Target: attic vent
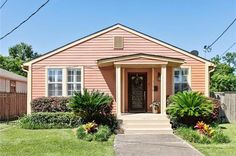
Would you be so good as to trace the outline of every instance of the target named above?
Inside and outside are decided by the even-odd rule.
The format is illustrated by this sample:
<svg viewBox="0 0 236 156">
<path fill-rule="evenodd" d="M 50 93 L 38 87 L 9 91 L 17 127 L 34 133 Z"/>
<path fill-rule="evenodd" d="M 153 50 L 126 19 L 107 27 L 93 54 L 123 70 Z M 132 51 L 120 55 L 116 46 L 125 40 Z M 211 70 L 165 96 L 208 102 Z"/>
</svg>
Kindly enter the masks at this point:
<svg viewBox="0 0 236 156">
<path fill-rule="evenodd" d="M 114 48 L 115 49 L 123 49 L 124 47 L 124 38 L 120 36 L 115 36 L 114 39 L 114 46 L 113 44 Z"/>
</svg>

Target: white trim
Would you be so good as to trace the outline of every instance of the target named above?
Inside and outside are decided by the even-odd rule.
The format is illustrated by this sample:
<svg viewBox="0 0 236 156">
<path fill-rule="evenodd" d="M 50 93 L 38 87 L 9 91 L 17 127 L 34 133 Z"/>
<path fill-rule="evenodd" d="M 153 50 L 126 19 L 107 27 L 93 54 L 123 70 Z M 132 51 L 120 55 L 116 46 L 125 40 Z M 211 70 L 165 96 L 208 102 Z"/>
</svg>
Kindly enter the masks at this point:
<svg viewBox="0 0 236 156">
<path fill-rule="evenodd" d="M 209 66 L 205 64 L 205 96 L 209 97 Z"/>
<path fill-rule="evenodd" d="M 183 54 L 200 61 L 208 64 L 209 65 L 214 65 L 209 61 L 205 60 L 199 57 L 193 55 L 185 51 L 168 44 L 153 38 L 136 31 L 119 24 L 118 24 L 111 27 L 96 33 L 89 36 L 76 41 L 65 46 L 55 50 L 38 58 L 31 61 L 23 64 L 25 66 L 29 66 L 29 65 L 39 61 L 53 55 L 58 53 L 64 50 L 74 46 L 81 43 L 98 36 L 115 29 L 118 28 L 122 29 L 146 39 L 158 44 L 166 47 L 175 51 Z"/>
<path fill-rule="evenodd" d="M 31 110 L 32 112 L 31 107 L 32 93 L 32 75 L 31 71 L 32 73 L 31 65 L 29 65 L 28 68 L 29 70 L 27 72 L 27 114 L 31 114 Z"/>
<path fill-rule="evenodd" d="M 63 68 L 62 69 L 62 96 L 68 96 L 67 93 L 67 69 L 69 69 L 65 67 Z"/>
<path fill-rule="evenodd" d="M 175 94 L 175 90 L 174 77 L 174 70 L 177 69 L 184 69 L 182 68 L 188 69 L 188 75 L 187 79 L 189 87 L 192 88 L 192 67 L 191 66 L 187 66 L 183 65 L 179 67 L 174 68 L 176 67 L 173 67 L 172 70 L 172 94 L 174 95 Z"/>
<path fill-rule="evenodd" d="M 155 76 L 154 78 L 155 71 L 154 73 L 154 68 L 152 68 L 152 86 L 151 84 L 152 90 L 152 103 L 154 100 L 154 80 Z"/>
<path fill-rule="evenodd" d="M 166 65 L 162 65 L 161 70 L 161 113 L 162 115 L 166 115 L 166 77 L 167 79 L 166 72 L 167 72 L 166 69 L 167 71 Z"/>
<path fill-rule="evenodd" d="M 104 59 L 100 60 L 97 61 L 98 65 L 101 64 L 114 62 L 114 64 L 123 64 L 118 61 L 125 61 L 129 60 L 142 58 L 146 59 L 150 59 L 154 62 L 149 63 L 151 62 L 146 63 L 140 62 L 142 64 L 164 64 L 170 62 L 181 63 L 179 64 L 185 63 L 185 61 L 180 59 L 174 58 L 164 58 L 160 56 L 148 56 L 147 54 L 143 54 L 141 53 L 139 54 L 125 55 L 117 58 L 117 57 Z M 128 64 L 127 62 L 126 64 Z"/>
<path fill-rule="evenodd" d="M 68 96 L 67 91 L 67 69 L 80 69 L 81 71 L 81 91 L 83 94 L 84 86 L 84 67 L 82 66 L 70 67 L 72 66 L 46 66 L 45 69 L 45 96 L 48 97 L 48 69 L 62 69 L 62 96 Z"/>
<path fill-rule="evenodd" d="M 122 68 L 122 81 L 121 79 L 122 83 L 122 107 L 123 105 L 122 109 L 123 107 L 122 112 L 125 112 L 125 68 Z"/>
<path fill-rule="evenodd" d="M 115 66 L 116 70 L 116 112 L 118 118 L 121 114 L 121 66 L 119 65 L 117 65 Z"/>
</svg>

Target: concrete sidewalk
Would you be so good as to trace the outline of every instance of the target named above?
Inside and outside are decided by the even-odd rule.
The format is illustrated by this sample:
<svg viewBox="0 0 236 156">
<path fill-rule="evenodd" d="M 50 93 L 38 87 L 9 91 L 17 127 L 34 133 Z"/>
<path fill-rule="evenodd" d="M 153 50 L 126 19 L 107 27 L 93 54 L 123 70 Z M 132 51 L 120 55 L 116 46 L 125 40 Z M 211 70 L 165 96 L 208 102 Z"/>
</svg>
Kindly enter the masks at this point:
<svg viewBox="0 0 236 156">
<path fill-rule="evenodd" d="M 120 134 L 116 136 L 114 145 L 116 154 L 118 156 L 202 156 L 202 154 L 186 142 L 172 134 L 144 135 L 130 135 Z"/>
</svg>

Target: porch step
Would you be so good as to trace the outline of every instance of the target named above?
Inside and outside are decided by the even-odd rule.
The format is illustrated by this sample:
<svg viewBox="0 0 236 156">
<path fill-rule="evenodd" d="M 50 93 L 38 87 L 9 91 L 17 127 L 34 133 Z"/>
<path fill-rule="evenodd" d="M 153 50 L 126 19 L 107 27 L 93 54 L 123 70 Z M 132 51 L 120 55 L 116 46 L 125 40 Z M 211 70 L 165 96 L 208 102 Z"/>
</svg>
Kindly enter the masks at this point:
<svg viewBox="0 0 236 156">
<path fill-rule="evenodd" d="M 125 134 L 173 134 L 173 130 L 170 128 L 125 128 L 124 131 Z"/>
<path fill-rule="evenodd" d="M 161 123 L 157 122 L 153 123 L 155 122 L 145 122 L 141 123 L 139 122 L 135 123 L 129 122 L 125 122 L 127 123 L 123 123 L 122 126 L 124 128 L 144 128 L 142 127 L 149 128 L 171 128 L 171 127 L 170 123 L 166 122 Z"/>
<path fill-rule="evenodd" d="M 150 113 L 146 113 L 144 114 L 133 114 L 123 115 L 118 118 L 122 121 L 120 121 L 120 126 L 123 130 L 125 134 L 169 134 L 173 133 L 173 131 L 171 127 L 170 120 L 166 117 L 168 116 L 154 114 Z"/>
</svg>

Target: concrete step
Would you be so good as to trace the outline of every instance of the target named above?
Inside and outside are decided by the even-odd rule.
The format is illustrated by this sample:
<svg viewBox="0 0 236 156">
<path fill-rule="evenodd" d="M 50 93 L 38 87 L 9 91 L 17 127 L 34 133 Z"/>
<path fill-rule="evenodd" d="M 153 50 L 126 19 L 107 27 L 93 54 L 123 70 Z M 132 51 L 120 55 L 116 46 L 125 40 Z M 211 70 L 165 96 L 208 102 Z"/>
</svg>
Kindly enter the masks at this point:
<svg viewBox="0 0 236 156">
<path fill-rule="evenodd" d="M 126 128 L 145 128 L 143 127 L 148 128 L 171 128 L 171 124 L 167 122 L 165 123 L 125 123 L 120 126 L 125 129 Z"/>
<path fill-rule="evenodd" d="M 127 134 L 173 134 L 173 130 L 170 128 L 126 128 L 125 130 L 124 128 L 124 133 Z"/>
<path fill-rule="evenodd" d="M 167 119 L 151 120 L 153 119 L 148 120 L 150 119 L 143 120 L 139 119 L 124 119 L 119 123 L 124 124 L 131 123 L 146 124 L 156 124 L 154 123 L 161 124 L 166 124 L 166 123 L 170 124 L 170 120 L 166 118 Z"/>
<path fill-rule="evenodd" d="M 166 119 L 170 120 L 166 117 L 168 116 L 160 115 L 152 115 L 148 114 L 150 115 L 126 115 L 119 117 L 119 119 L 124 120 L 168 120 Z"/>
</svg>

